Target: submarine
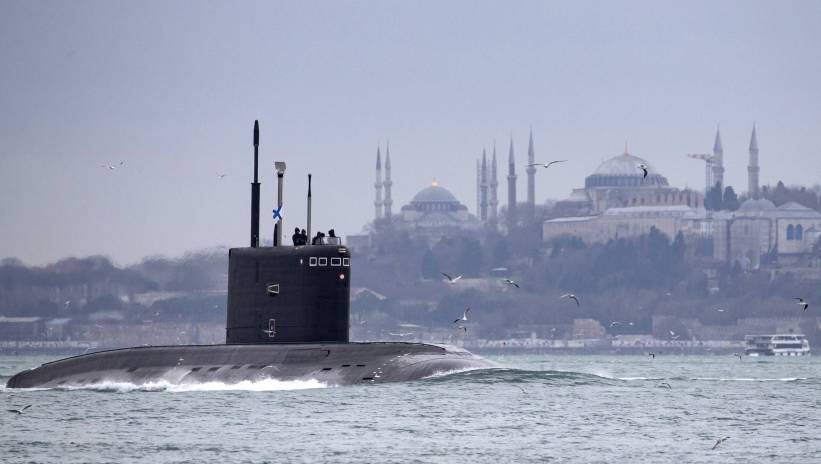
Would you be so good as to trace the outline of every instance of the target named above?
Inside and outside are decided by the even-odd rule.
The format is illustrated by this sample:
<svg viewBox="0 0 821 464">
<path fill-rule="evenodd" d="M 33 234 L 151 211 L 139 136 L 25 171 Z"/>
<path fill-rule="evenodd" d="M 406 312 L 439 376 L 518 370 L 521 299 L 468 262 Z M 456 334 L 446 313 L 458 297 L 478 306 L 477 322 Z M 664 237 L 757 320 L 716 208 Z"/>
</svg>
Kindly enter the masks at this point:
<svg viewBox="0 0 821 464">
<path fill-rule="evenodd" d="M 259 123 L 255 120 L 253 132 L 254 160 L 254 181 L 251 185 L 251 227 L 250 246 L 229 249 L 226 338 L 225 344 L 207 345 L 147 346 L 107 350 L 56 360 L 16 374 L 7 381 L 7 388 L 68 388 L 109 382 L 142 385 L 158 383 L 176 385 L 216 382 L 232 384 L 248 381 L 254 382 L 271 379 L 283 381 L 317 381 L 328 386 L 335 386 L 416 380 L 443 373 L 497 367 L 495 363 L 454 346 L 403 342 L 353 342 L 349 341 L 351 252 L 338 237 L 320 237 L 315 243 L 290 246 L 282 245 L 282 216 L 275 224 L 273 247 L 259 246 L 260 186 L 258 178 Z M 275 162 L 278 197 L 274 218 L 281 212 L 285 162 Z M 308 197 L 307 236 L 311 238 L 311 174 L 308 178 Z"/>
</svg>

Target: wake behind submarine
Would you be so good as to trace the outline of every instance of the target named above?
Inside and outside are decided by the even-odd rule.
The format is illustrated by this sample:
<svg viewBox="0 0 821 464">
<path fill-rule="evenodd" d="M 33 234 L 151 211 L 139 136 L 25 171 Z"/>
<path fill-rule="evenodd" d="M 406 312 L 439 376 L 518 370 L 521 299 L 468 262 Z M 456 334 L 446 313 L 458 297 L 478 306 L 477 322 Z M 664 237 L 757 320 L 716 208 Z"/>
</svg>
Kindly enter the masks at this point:
<svg viewBox="0 0 821 464">
<path fill-rule="evenodd" d="M 7 388 L 47 388 L 79 386 L 107 382 L 136 384 L 164 383 L 174 385 L 209 382 L 234 383 L 272 379 L 284 381 L 313 380 L 329 385 L 349 385 L 414 380 L 445 372 L 494 367 L 492 362 L 454 346 L 393 342 L 375 342 L 359 343 L 349 341 L 351 252 L 335 237 L 324 237 L 316 245 L 282 246 L 282 221 L 276 222 L 273 247 L 259 247 L 260 184 L 258 180 L 259 125 L 254 121 L 254 181 L 252 186 L 250 247 L 230 248 L 227 312 L 226 343 L 221 345 L 151 346 L 109 350 L 71 357 L 47 363 L 15 375 L 7 381 Z M 275 217 L 281 210 L 285 163 L 277 162 L 278 199 Z M 309 174 L 307 236 L 311 238 L 311 187 Z"/>
</svg>

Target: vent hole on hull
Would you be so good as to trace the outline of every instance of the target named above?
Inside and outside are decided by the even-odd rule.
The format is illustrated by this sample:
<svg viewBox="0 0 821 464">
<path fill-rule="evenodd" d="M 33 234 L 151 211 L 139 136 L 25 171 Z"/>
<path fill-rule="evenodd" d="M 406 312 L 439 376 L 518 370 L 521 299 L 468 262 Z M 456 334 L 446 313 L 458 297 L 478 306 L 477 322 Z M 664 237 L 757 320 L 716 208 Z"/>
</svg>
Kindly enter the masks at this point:
<svg viewBox="0 0 821 464">
<path fill-rule="evenodd" d="M 333 368 L 327 367 L 326 368 L 322 368 L 322 371 L 329 371 Z"/>
<path fill-rule="evenodd" d="M 201 367 L 196 367 L 191 369 L 191 372 L 197 372 L 201 370 L 203 368 Z"/>
<path fill-rule="evenodd" d="M 213 372 L 218 370 L 220 368 L 218 367 L 212 367 L 208 369 L 209 372 Z"/>
<path fill-rule="evenodd" d="M 239 369 L 243 366 L 241 365 L 234 365 L 230 368 L 234 370 L 237 369 Z"/>
<path fill-rule="evenodd" d="M 137 367 L 133 367 L 126 370 L 128 371 L 125 372 L 130 372 L 128 373 L 134 372 L 139 368 Z"/>
<path fill-rule="evenodd" d="M 341 367 L 349 367 L 352 365 L 348 364 L 345 364 L 341 365 Z"/>
<path fill-rule="evenodd" d="M 364 367 L 367 365 L 363 364 L 357 364 L 356 367 Z"/>
<path fill-rule="evenodd" d="M 375 378 L 371 377 L 363 377 L 362 380 L 365 381 L 371 381 Z"/>
</svg>

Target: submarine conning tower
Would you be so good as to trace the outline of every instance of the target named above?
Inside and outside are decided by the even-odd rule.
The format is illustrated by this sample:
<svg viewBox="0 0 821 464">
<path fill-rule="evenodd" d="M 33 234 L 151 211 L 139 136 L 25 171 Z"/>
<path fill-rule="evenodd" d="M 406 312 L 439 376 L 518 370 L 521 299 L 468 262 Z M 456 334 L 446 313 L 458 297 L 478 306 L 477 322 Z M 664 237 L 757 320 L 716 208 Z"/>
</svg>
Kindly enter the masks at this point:
<svg viewBox="0 0 821 464">
<path fill-rule="evenodd" d="M 226 344 L 312 343 L 327 342 L 347 343 L 349 338 L 350 278 L 350 253 L 338 237 L 324 237 L 314 245 L 285 246 L 281 243 L 282 231 L 280 218 L 276 228 L 273 247 L 259 247 L 259 184 L 256 176 L 258 169 L 258 122 L 254 124 L 254 181 L 252 185 L 251 220 L 251 246 L 229 249 L 228 290 Z M 285 164 L 277 161 L 278 197 L 277 211 L 281 210 Z M 309 174 L 308 199 L 308 224 L 310 228 L 311 190 Z"/>
</svg>

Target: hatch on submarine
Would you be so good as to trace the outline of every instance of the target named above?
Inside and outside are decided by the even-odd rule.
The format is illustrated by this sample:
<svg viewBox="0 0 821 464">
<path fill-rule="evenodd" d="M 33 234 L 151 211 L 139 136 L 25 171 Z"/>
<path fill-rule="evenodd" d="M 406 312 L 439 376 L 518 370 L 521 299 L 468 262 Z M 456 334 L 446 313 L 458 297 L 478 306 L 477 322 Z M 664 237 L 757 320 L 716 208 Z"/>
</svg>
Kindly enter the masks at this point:
<svg viewBox="0 0 821 464">
<path fill-rule="evenodd" d="M 229 249 L 226 343 L 221 345 L 151 346 L 116 349 L 85 354 L 50 362 L 14 375 L 7 381 L 7 388 L 53 388 L 81 386 L 109 382 L 139 385 L 152 383 L 183 384 L 210 382 L 234 383 L 272 379 L 284 381 L 313 380 L 331 386 L 415 380 L 442 373 L 496 367 L 494 363 L 455 346 L 397 342 L 349 342 L 351 254 L 339 237 L 322 237 L 312 244 L 286 246 L 282 244 L 281 216 L 275 227 L 273 247 L 262 247 L 259 240 L 260 186 L 258 175 L 259 123 L 255 120 L 253 132 L 254 160 L 254 180 L 251 186 L 251 234 L 249 247 Z M 282 205 L 285 163 L 276 162 L 278 196 L 274 219 L 279 215 Z M 311 178 L 309 174 L 307 236 L 311 238 Z"/>
</svg>

